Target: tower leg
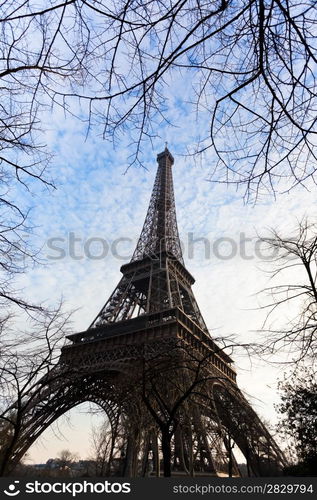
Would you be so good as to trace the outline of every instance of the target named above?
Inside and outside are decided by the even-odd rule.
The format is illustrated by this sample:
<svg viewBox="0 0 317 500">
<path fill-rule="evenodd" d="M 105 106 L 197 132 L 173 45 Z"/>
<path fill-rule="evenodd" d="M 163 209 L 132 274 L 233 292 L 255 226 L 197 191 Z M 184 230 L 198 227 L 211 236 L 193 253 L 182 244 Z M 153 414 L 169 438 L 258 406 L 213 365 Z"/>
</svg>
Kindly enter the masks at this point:
<svg viewBox="0 0 317 500">
<path fill-rule="evenodd" d="M 205 427 L 201 421 L 201 417 L 198 413 L 198 409 L 196 407 L 194 410 L 194 424 L 198 442 L 198 446 L 201 458 L 202 466 L 204 470 L 206 467 L 205 460 L 205 456 L 208 461 L 207 471 L 216 475 L 217 475 L 216 469 L 214 463 L 209 444 L 207 436 Z"/>
</svg>

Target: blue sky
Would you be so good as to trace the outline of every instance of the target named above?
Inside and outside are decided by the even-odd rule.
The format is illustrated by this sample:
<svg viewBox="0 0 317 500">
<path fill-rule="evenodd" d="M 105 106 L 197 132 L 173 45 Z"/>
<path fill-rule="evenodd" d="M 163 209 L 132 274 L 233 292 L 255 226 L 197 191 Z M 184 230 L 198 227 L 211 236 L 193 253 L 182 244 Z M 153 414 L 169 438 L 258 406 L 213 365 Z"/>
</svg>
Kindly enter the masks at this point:
<svg viewBox="0 0 317 500">
<path fill-rule="evenodd" d="M 287 230 L 304 214 L 310 212 L 315 203 L 315 193 L 299 188 L 278 198 L 268 197 L 259 201 L 257 205 L 245 205 L 241 194 L 233 188 L 209 182 L 212 158 L 207 156 L 204 162 L 195 164 L 194 160 L 183 156 L 192 145 L 201 125 L 186 117 L 186 93 L 183 82 L 177 81 L 170 91 L 170 113 L 177 117 L 179 127 L 161 126 L 158 130 L 160 137 L 143 146 L 143 158 L 146 168 L 132 167 L 126 171 L 132 148 L 127 137 L 123 137 L 114 150 L 111 143 L 102 140 L 94 131 L 86 138 L 83 124 L 57 110 L 47 118 L 44 127 L 46 142 L 55 154 L 51 167 L 51 174 L 58 189 L 49 192 L 36 184 L 30 193 L 20 191 L 19 195 L 26 205 L 33 206 L 31 220 L 35 227 L 33 239 L 41 248 L 45 265 L 31 270 L 21 278 L 21 285 L 33 300 L 55 303 L 63 295 L 66 308 L 76 309 L 73 319 L 75 331 L 86 329 L 105 302 L 120 278 L 119 268 L 124 262 L 109 253 L 104 259 L 91 259 L 83 254 L 83 245 L 90 238 L 103 238 L 109 245 L 118 238 L 131 238 L 131 245 L 119 247 L 122 252 L 132 251 L 144 221 L 156 170 L 156 155 L 164 149 L 166 140 L 175 160 L 173 169 L 176 202 L 180 235 L 186 246 L 190 232 L 193 238 L 208 238 L 212 245 L 218 238 L 230 238 L 229 248 L 221 247 L 221 252 L 225 257 L 239 241 L 241 233 L 253 241 L 248 243 L 248 253 L 252 258 L 246 260 L 238 253 L 230 259 L 220 259 L 212 253 L 206 260 L 201 243 L 195 243 L 193 259 L 185 252 L 186 265 L 195 278 L 194 292 L 212 335 L 217 337 L 235 333 L 239 340 L 256 339 L 263 320 L 263 313 L 257 310 L 260 301 L 254 294 L 267 284 L 267 277 L 260 269 L 263 263 L 254 257 L 254 239 L 257 232 L 262 232 L 272 226 Z M 45 461 L 66 447 L 83 457 L 89 456 L 91 424 L 100 420 L 83 413 L 88 407 L 81 407 L 71 411 L 72 427 L 62 418 L 30 449 L 29 459 L 36 462 Z M 236 354 L 239 386 L 247 392 L 256 411 L 266 419 L 275 422 L 276 418 L 273 405 L 277 400 L 276 386 L 284 371 L 281 367 L 274 368 Z M 58 261 L 46 243 L 51 238 L 61 238 L 60 245 L 67 255 Z M 76 247 L 78 259 L 70 258 L 68 246 L 70 232 L 81 240 Z M 59 437 L 55 436 L 58 428 L 63 432 Z M 90 247 L 98 254 L 101 249 Z"/>
</svg>

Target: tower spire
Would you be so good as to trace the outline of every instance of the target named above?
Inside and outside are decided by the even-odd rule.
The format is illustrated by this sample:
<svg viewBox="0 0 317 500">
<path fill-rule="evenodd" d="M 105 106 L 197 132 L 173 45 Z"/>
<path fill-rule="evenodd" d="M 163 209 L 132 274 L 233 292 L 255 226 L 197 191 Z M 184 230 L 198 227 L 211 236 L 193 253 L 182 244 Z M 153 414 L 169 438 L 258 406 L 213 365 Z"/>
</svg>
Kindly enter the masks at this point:
<svg viewBox="0 0 317 500">
<path fill-rule="evenodd" d="M 182 253 L 177 224 L 175 203 L 172 172 L 172 166 L 175 160 L 165 144 L 165 150 L 157 155 L 158 168 L 150 201 L 148 210 L 140 237 L 137 244 L 135 251 L 132 257 L 132 261 L 141 260 L 147 256 L 157 256 L 163 252 L 183 263 Z"/>
</svg>

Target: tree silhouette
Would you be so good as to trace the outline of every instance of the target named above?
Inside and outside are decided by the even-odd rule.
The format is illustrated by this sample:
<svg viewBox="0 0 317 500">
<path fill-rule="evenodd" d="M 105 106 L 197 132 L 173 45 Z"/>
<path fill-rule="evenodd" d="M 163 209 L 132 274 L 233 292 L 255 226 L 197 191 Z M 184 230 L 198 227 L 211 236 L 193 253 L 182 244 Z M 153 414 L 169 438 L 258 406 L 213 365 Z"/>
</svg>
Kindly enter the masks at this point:
<svg viewBox="0 0 317 500">
<path fill-rule="evenodd" d="M 282 401 L 278 408 L 279 413 L 283 416 L 279 426 L 284 435 L 292 440 L 298 461 L 298 465 L 289 468 L 289 473 L 305 473 L 308 475 L 316 475 L 317 457 L 317 387 L 316 374 L 310 369 L 304 367 L 294 373 L 291 379 L 286 379 L 279 385 L 282 393 L 281 398 Z"/>
<path fill-rule="evenodd" d="M 58 361 L 65 334 L 69 332 L 69 313 L 63 313 L 61 304 L 50 316 L 37 315 L 33 317 L 28 331 L 24 331 L 16 325 L 9 327 L 9 322 L 2 329 L 0 340 L 0 470 L 0 476 L 11 472 L 17 463 L 12 464 L 12 456 L 16 450 L 16 446 L 23 428 L 26 415 L 34 403 L 43 396 L 43 386 L 45 389 L 45 377 L 50 375 L 52 383 L 60 384 L 62 379 L 60 374 L 52 374 L 51 371 Z M 26 442 L 28 436 L 24 436 Z"/>
<path fill-rule="evenodd" d="M 307 363 L 312 364 L 316 363 L 317 331 L 317 224 L 309 221 L 305 216 L 296 226 L 294 231 L 289 234 L 283 234 L 273 229 L 262 240 L 270 250 L 274 252 L 275 257 L 268 262 L 268 274 L 273 281 L 272 285 L 262 290 L 261 294 L 270 297 L 261 308 L 268 311 L 262 330 L 262 336 L 266 335 L 265 346 L 261 345 L 260 352 L 262 356 L 266 352 L 270 355 L 282 351 L 286 352 L 290 363 L 296 364 L 305 359 Z M 276 284 L 274 282 L 275 278 L 279 278 Z M 282 322 L 279 318 L 285 318 Z"/>
<path fill-rule="evenodd" d="M 314 33 L 316 26 L 316 11 L 314 3 L 276 0 L 240 0 L 236 2 L 228 0 L 171 0 L 167 5 L 157 0 L 136 3 L 129 0 L 109 1 L 69 0 L 38 2 L 9 0 L 1 6 L 0 20 L 2 28 L 0 79 L 3 93 L 0 137 L 4 148 L 1 160 L 6 169 L 13 172 L 22 183 L 29 176 L 42 177 L 44 151 L 36 138 L 41 127 L 41 112 L 49 106 L 57 106 L 87 121 L 88 130 L 97 122 L 103 129 L 103 136 L 115 140 L 127 130 L 134 145 L 129 163 L 142 161 L 142 145 L 155 137 L 162 122 L 179 124 L 170 111 L 169 90 L 175 77 L 180 75 L 190 91 L 188 110 L 201 117 L 202 132 L 194 153 L 213 151 L 214 180 L 243 185 L 247 197 L 257 197 L 263 190 L 280 191 L 305 183 L 308 178 L 315 179 L 316 166 L 316 82 L 314 71 L 317 60 Z M 31 164 L 24 160 L 32 158 Z"/>
</svg>

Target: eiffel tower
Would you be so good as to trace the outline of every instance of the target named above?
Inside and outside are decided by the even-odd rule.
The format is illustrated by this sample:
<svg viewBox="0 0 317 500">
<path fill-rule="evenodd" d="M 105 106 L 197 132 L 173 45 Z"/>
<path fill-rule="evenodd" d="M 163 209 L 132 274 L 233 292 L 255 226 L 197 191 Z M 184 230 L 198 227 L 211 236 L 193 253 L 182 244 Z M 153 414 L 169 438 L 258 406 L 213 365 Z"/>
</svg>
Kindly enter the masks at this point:
<svg viewBox="0 0 317 500">
<path fill-rule="evenodd" d="M 121 267 L 122 277 L 109 299 L 86 331 L 69 335 L 57 365 L 40 381 L 41 389 L 25 408 L 21 429 L 10 463 L 12 468 L 45 429 L 70 409 L 83 402 L 95 402 L 105 411 L 111 425 L 111 449 L 107 473 L 132 477 L 150 475 L 161 475 L 169 468 L 168 474 L 241 476 L 234 450 L 245 456 L 248 475 L 261 476 L 279 474 L 285 462 L 283 455 L 268 431 L 237 386 L 233 360 L 213 340 L 208 330 L 192 291 L 194 279 L 185 266 L 177 226 L 172 174 L 173 156 L 167 148 L 157 156 L 158 167 L 153 190 L 143 228 L 131 261 Z"/>
</svg>

